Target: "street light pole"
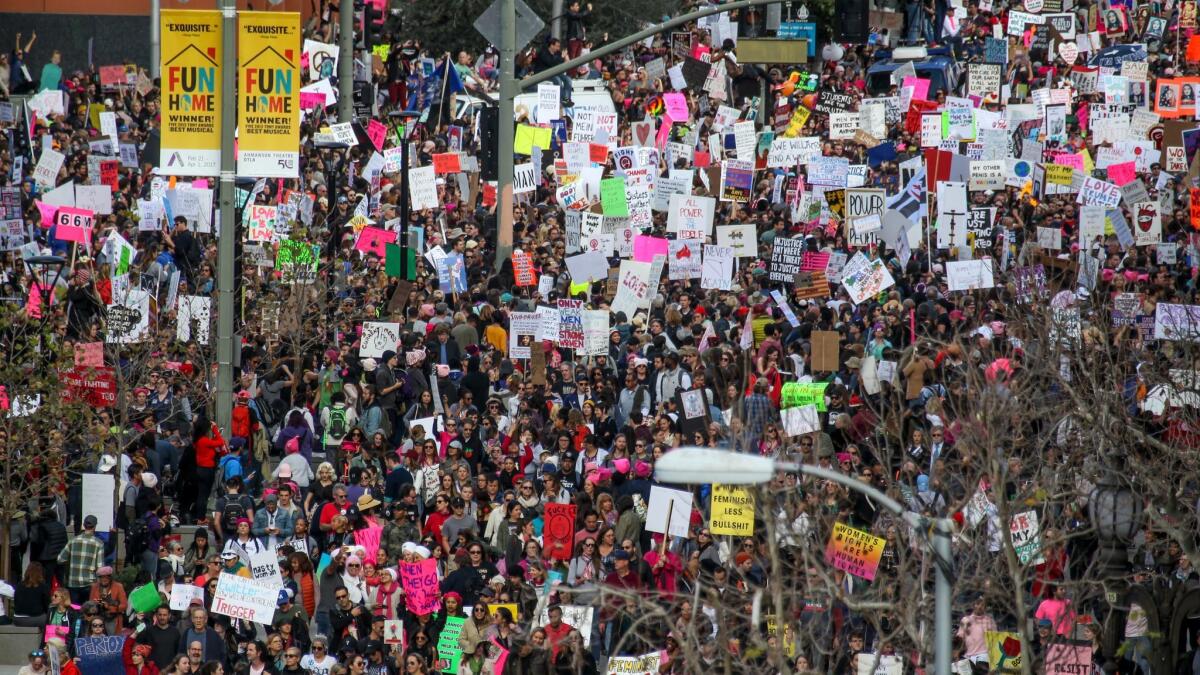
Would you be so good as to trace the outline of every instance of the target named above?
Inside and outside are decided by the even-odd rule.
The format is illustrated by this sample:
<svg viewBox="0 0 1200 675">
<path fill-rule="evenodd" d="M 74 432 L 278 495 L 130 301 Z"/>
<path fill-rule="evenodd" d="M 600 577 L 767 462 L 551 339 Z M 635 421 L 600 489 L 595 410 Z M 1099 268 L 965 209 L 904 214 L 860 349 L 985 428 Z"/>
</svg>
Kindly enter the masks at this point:
<svg viewBox="0 0 1200 675">
<path fill-rule="evenodd" d="M 338 100 L 338 121 L 344 123 L 353 120 L 353 95 L 354 61 L 353 51 L 354 37 L 354 12 L 352 0 L 339 0 L 338 9 L 339 19 Z"/>
<path fill-rule="evenodd" d="M 514 99 L 518 92 L 515 79 L 516 23 L 515 0 L 501 0 L 500 77 L 500 87 L 498 133 L 498 181 L 497 192 L 498 226 L 495 268 L 498 272 L 504 262 L 511 254 L 513 247 L 513 196 L 514 164 Z"/>
<path fill-rule="evenodd" d="M 683 447 L 667 453 L 655 465 L 655 476 L 665 482 L 691 484 L 713 483 L 716 477 L 723 484 L 760 484 L 768 481 L 779 471 L 804 474 L 836 483 L 854 492 L 862 494 L 901 518 L 925 539 L 926 547 L 933 552 L 937 576 L 935 590 L 935 628 L 934 643 L 936 675 L 950 675 L 952 644 L 951 606 L 954 579 L 951 540 L 954 525 L 952 520 L 946 518 L 926 519 L 911 511 L 889 496 L 870 485 L 832 470 L 810 465 L 777 461 L 772 458 L 697 447 Z M 933 533 L 932 543 L 925 530 L 930 525 Z"/>
<path fill-rule="evenodd" d="M 159 77 L 160 71 L 161 37 L 160 12 L 161 8 L 161 0 L 151 0 L 150 27 L 150 46 L 151 50 L 150 59 L 150 75 L 151 79 Z"/>
<path fill-rule="evenodd" d="M 222 25 L 221 157 L 218 201 L 220 209 L 220 235 L 218 241 L 217 287 L 218 291 L 217 348 L 218 365 L 216 399 L 216 422 L 225 434 L 231 434 L 233 398 L 234 318 L 236 313 L 235 290 L 236 283 L 235 272 L 237 231 L 234 200 L 236 171 L 234 149 L 234 135 L 237 117 L 236 98 L 237 58 L 237 13 L 235 0 L 221 0 Z"/>
<path fill-rule="evenodd" d="M 409 177 L 410 165 L 408 137 L 408 129 L 410 120 L 420 116 L 422 112 L 413 110 L 389 112 L 389 117 L 392 122 L 393 130 L 401 149 L 401 171 L 399 215 L 400 222 L 397 240 L 401 248 L 400 273 L 400 280 L 407 280 L 409 275 L 408 264 L 408 253 L 409 249 L 408 232 L 411 204 L 409 197 Z"/>
<path fill-rule="evenodd" d="M 676 17 L 590 51 L 566 62 L 514 82 L 515 34 L 516 17 L 515 2 L 511 0 L 501 0 L 500 89 L 499 103 L 498 220 L 497 247 L 495 268 L 498 272 L 504 260 L 511 256 L 513 241 L 512 191 L 513 175 L 514 98 L 522 91 L 645 39 L 707 16 L 758 6 L 778 3 L 782 0 L 742 0 L 708 7 Z"/>
</svg>

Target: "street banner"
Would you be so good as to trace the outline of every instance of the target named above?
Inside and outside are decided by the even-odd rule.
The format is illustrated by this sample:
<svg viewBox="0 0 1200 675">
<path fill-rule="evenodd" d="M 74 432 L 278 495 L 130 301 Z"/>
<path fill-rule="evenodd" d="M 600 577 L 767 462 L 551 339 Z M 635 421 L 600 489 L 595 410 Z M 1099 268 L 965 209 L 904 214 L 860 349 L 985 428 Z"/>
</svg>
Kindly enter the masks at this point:
<svg viewBox="0 0 1200 675">
<path fill-rule="evenodd" d="M 299 95 L 300 17 L 299 13 L 241 11 L 239 17 L 238 174 L 244 176 L 290 178 L 298 178 L 299 122 L 300 118 Z"/>
<path fill-rule="evenodd" d="M 221 63 L 222 17 L 218 10 L 171 10 L 163 9 L 160 16 L 161 42 L 161 156 L 157 160 L 160 174 L 172 176 L 219 176 L 221 155 L 221 106 L 222 72 Z"/>
</svg>

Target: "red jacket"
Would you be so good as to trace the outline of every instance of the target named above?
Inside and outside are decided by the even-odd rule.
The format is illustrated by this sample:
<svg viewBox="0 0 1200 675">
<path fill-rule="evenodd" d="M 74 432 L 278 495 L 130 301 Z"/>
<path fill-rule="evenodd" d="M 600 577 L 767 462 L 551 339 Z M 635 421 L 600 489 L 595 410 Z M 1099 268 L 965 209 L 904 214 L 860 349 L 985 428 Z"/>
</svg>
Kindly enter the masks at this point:
<svg viewBox="0 0 1200 675">
<path fill-rule="evenodd" d="M 198 468 L 204 468 L 215 469 L 219 455 L 224 454 L 224 450 L 226 442 L 221 435 L 219 430 L 214 425 L 213 432 L 214 436 L 201 438 L 195 441 L 196 464 Z"/>
</svg>

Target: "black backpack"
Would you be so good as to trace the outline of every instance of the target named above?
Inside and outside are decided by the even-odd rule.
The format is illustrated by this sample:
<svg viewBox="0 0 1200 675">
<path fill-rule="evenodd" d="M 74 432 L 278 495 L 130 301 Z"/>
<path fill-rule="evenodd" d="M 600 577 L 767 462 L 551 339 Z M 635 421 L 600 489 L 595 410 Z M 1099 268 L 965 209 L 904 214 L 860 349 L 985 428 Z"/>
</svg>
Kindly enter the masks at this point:
<svg viewBox="0 0 1200 675">
<path fill-rule="evenodd" d="M 128 526 L 126 532 L 126 543 L 127 557 L 141 556 L 139 555 L 146 550 L 149 542 L 149 532 L 144 518 L 135 518 Z"/>
<path fill-rule="evenodd" d="M 241 495 L 226 495 L 226 501 L 221 512 L 221 526 L 227 536 L 231 536 L 236 530 L 236 520 L 246 517 L 246 511 L 241 499 Z"/>
</svg>

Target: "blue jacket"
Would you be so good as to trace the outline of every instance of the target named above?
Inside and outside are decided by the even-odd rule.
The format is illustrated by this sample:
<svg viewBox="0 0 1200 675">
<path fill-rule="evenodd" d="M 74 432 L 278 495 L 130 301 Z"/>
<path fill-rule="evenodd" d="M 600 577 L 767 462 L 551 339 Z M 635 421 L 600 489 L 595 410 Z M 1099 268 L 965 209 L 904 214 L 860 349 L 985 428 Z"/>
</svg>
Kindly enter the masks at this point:
<svg viewBox="0 0 1200 675">
<path fill-rule="evenodd" d="M 253 535 L 263 541 L 264 546 L 270 535 L 267 531 L 270 515 L 266 507 L 255 510 L 251 531 Z M 292 537 L 294 531 L 294 520 L 292 514 L 276 508 L 274 524 L 278 528 L 277 541 Z"/>
</svg>

